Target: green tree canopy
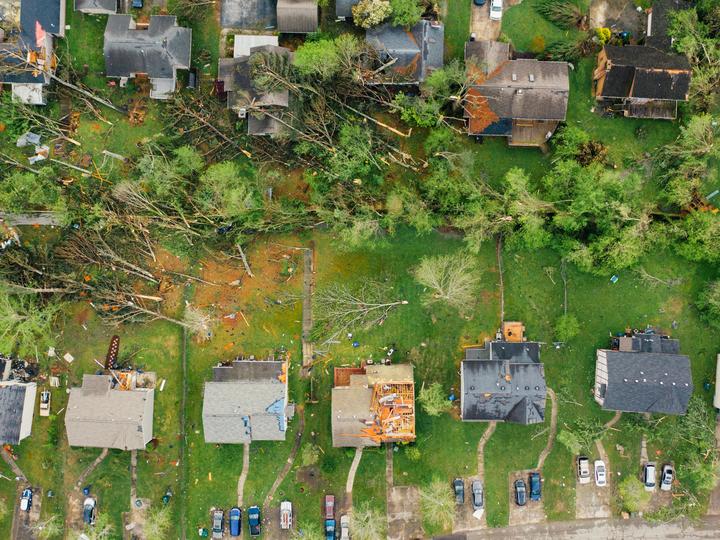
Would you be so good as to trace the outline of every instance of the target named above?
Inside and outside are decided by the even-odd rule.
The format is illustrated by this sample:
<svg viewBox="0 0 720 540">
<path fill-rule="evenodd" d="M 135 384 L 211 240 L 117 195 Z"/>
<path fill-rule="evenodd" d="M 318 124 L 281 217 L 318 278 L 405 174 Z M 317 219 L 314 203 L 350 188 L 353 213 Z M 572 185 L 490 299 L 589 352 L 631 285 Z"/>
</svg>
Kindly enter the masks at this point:
<svg viewBox="0 0 720 540">
<path fill-rule="evenodd" d="M 618 484 L 618 495 L 624 510 L 628 512 L 638 512 L 644 510 L 652 498 L 652 494 L 646 491 L 642 482 L 634 476 L 627 476 Z"/>
<path fill-rule="evenodd" d="M 242 169 L 234 162 L 223 162 L 209 166 L 201 176 L 193 199 L 202 212 L 213 218 L 219 218 L 223 220 L 239 221 L 245 224 L 251 224 L 262 210 L 262 199 L 257 187 L 257 183 L 254 175 Z"/>
<path fill-rule="evenodd" d="M 417 0 L 390 0 L 391 10 L 392 10 L 391 21 L 394 26 L 401 26 L 407 29 L 412 27 L 419 22 L 424 11 L 424 6 Z"/>
<path fill-rule="evenodd" d="M 17 171 L 0 181 L 0 208 L 9 212 L 23 212 L 41 210 L 49 210 L 62 213 L 66 213 L 66 203 L 59 185 L 54 179 L 54 172 L 51 168 L 45 167 L 40 170 L 40 175 L 28 172 Z"/>
<path fill-rule="evenodd" d="M 359 26 L 366 29 L 380 24 L 386 20 L 392 13 L 392 8 L 389 0 L 360 0 L 357 4 L 352 7 L 353 21 Z"/>
<path fill-rule="evenodd" d="M 58 302 L 53 302 L 43 305 L 38 297 L 26 294 L 13 294 L 4 288 L 0 288 L 0 352 L 7 355 L 16 353 L 21 356 L 34 357 L 45 352 L 53 343 L 53 324 L 56 317 L 64 306 Z"/>
<path fill-rule="evenodd" d="M 439 416 L 452 408 L 452 405 L 441 384 L 437 382 L 431 384 L 422 388 L 417 399 L 418 402 L 426 413 L 430 416 Z"/>
</svg>

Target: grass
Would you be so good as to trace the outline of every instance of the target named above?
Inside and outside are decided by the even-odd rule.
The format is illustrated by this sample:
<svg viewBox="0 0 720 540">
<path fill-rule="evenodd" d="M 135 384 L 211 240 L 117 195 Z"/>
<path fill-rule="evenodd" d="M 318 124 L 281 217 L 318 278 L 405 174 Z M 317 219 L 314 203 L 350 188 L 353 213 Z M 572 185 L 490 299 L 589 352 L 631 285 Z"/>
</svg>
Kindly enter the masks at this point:
<svg viewBox="0 0 720 540">
<path fill-rule="evenodd" d="M 527 0 L 506 9 L 502 19 L 502 33 L 507 36 L 516 50 L 526 52 L 540 52 L 547 46 L 555 42 L 576 39 L 580 32 L 575 29 L 568 30 L 560 28 L 546 19 L 535 10 L 535 5 L 541 0 Z M 541 42 L 544 46 L 539 50 L 534 47 L 534 42 Z M 580 0 L 581 4 L 587 9 L 588 0 Z"/>
<path fill-rule="evenodd" d="M 469 31 L 472 6 L 472 0 L 446 0 L 442 3 L 441 12 L 441 17 L 445 26 L 445 60 L 446 62 L 452 59 L 462 59 L 464 54 L 464 44 L 469 38 Z"/>
</svg>

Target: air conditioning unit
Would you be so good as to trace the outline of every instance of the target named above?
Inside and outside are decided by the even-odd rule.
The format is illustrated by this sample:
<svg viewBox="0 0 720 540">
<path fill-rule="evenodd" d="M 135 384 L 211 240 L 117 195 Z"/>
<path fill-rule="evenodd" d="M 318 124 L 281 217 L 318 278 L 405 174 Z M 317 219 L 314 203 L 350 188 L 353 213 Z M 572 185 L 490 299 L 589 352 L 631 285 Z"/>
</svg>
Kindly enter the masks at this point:
<svg viewBox="0 0 720 540">
<path fill-rule="evenodd" d="M 238 110 L 238 114 L 239 118 L 245 119 L 247 116 L 247 109 L 245 108 L 241 108 Z"/>
</svg>

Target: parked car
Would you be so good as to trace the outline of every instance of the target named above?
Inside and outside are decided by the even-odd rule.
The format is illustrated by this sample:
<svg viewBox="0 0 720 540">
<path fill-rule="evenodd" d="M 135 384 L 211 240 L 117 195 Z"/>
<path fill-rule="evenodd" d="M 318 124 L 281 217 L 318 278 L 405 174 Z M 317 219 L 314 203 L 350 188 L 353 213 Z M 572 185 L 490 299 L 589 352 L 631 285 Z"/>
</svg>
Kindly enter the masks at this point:
<svg viewBox="0 0 720 540">
<path fill-rule="evenodd" d="M 532 472 L 529 477 L 530 493 L 530 500 L 535 501 L 541 501 L 541 493 L 542 489 L 541 484 L 541 477 L 539 472 Z"/>
<path fill-rule="evenodd" d="M 32 506 L 33 491 L 30 488 L 25 488 L 21 494 L 20 509 L 22 511 L 30 512 Z"/>
<path fill-rule="evenodd" d="M 83 503 L 83 523 L 90 525 L 94 525 L 96 520 L 96 500 L 92 497 L 86 497 Z"/>
<path fill-rule="evenodd" d="M 477 6 L 483 6 L 486 4 L 486 0 L 473 0 L 473 3 Z"/>
<path fill-rule="evenodd" d="M 671 489 L 674 478 L 674 472 L 673 468 L 671 464 L 664 464 L 661 473 L 661 480 L 660 489 L 663 491 L 670 491 Z"/>
<path fill-rule="evenodd" d="M 250 532 L 250 536 L 259 536 L 261 532 L 261 517 L 260 510 L 258 506 L 251 506 L 247 511 L 248 519 L 248 523 Z"/>
<path fill-rule="evenodd" d="M 482 509 L 484 506 L 484 499 L 483 486 L 481 480 L 474 480 L 471 485 L 472 501 L 473 509 L 476 510 Z"/>
<path fill-rule="evenodd" d="M 280 507 L 280 526 L 282 530 L 289 530 L 292 526 L 292 503 L 289 501 L 282 501 Z"/>
<path fill-rule="evenodd" d="M 590 483 L 591 476 L 590 471 L 589 460 L 587 456 L 579 456 L 577 459 L 577 470 L 578 480 L 580 484 L 586 484 Z"/>
<path fill-rule="evenodd" d="M 527 496 L 526 483 L 521 479 L 517 479 L 514 484 L 515 494 L 515 501 L 518 506 L 524 506 L 527 501 Z"/>
<path fill-rule="evenodd" d="M 143 7 L 143 0 L 132 0 L 132 8 L 138 9 L 142 9 Z"/>
<path fill-rule="evenodd" d="M 646 491 L 654 491 L 656 486 L 656 466 L 654 462 L 650 462 L 643 465 L 642 480 Z"/>
<path fill-rule="evenodd" d="M 230 536 L 237 537 L 241 535 L 242 529 L 242 513 L 241 509 L 237 507 L 233 507 L 229 512 L 228 518 L 229 524 L 229 532 Z"/>
<path fill-rule="evenodd" d="M 212 538 L 217 539 L 222 539 L 224 535 L 224 510 L 218 509 L 213 511 L 212 516 Z"/>
<path fill-rule="evenodd" d="M 335 499 L 334 495 L 326 495 L 324 499 L 324 515 L 325 519 L 334 519 L 335 515 Z"/>
<path fill-rule="evenodd" d="M 45 390 L 40 393 L 40 406 L 39 410 L 40 416 L 47 417 L 50 415 L 50 411 L 51 395 L 50 391 Z"/>
<path fill-rule="evenodd" d="M 603 487 L 607 485 L 607 473 L 605 465 L 602 460 L 594 460 L 595 480 L 595 484 L 599 487 Z"/>
<path fill-rule="evenodd" d="M 350 524 L 350 520 L 348 515 L 342 515 L 340 519 L 340 540 L 350 540 L 349 530 Z"/>
<path fill-rule="evenodd" d="M 502 19 L 503 9 L 503 0 L 491 0 L 490 11 L 490 19 L 493 20 L 499 21 Z"/>
<path fill-rule="evenodd" d="M 336 524 L 335 519 L 325 519 L 325 536 L 326 540 L 335 540 Z"/>
<path fill-rule="evenodd" d="M 461 478 L 457 478 L 453 480 L 453 488 L 455 495 L 456 504 L 460 505 L 464 504 L 464 483 Z"/>
</svg>

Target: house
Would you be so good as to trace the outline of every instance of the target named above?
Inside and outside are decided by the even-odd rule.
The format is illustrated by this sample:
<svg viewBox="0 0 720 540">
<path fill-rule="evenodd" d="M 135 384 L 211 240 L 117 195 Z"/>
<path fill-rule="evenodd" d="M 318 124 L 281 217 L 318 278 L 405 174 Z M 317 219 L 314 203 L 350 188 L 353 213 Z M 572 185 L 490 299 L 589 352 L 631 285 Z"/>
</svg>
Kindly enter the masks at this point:
<svg viewBox="0 0 720 540">
<path fill-rule="evenodd" d="M 294 407 L 288 403 L 287 360 L 262 360 L 246 359 L 241 357 L 226 365 L 219 365 L 213 368 L 213 380 L 205 383 L 203 399 L 203 424 L 205 443 L 239 444 L 255 441 L 285 441 L 288 421 L 294 415 Z"/>
<path fill-rule="evenodd" d="M 36 393 L 36 382 L 24 382 L 13 380 L 5 380 L 0 383 L 0 444 L 16 445 L 31 434 L 32 425 L 34 413 Z"/>
<path fill-rule="evenodd" d="M 145 75 L 150 79 L 151 85 L 150 97 L 154 99 L 169 99 L 176 87 L 176 70 L 190 68 L 192 29 L 179 27 L 175 16 L 158 15 L 150 17 L 149 25 L 138 25 L 130 15 L 109 15 L 104 36 L 104 52 L 106 72 L 107 77 L 120 79 L 120 86 L 125 86 L 128 80 L 139 75 Z"/>
<path fill-rule="evenodd" d="M 353 18 L 352 7 L 356 5 L 360 0 L 336 0 L 335 6 L 336 8 L 336 16 L 338 20 L 345 20 Z"/>
<path fill-rule="evenodd" d="M 689 358 L 679 353 L 679 341 L 650 329 L 643 332 L 628 330 L 625 335 L 612 338 L 610 349 L 597 349 L 594 395 L 596 402 L 605 410 L 628 412 L 680 415 L 685 414 L 693 389 L 691 367 Z"/>
<path fill-rule="evenodd" d="M 467 121 L 467 135 L 479 137 L 489 136 L 506 137 L 510 146 L 542 146 L 553 134 L 560 122 L 565 121 L 569 95 L 568 63 L 564 62 L 540 61 L 533 59 L 512 59 L 510 44 L 493 41 L 470 41 L 465 44 L 465 59 L 469 83 L 464 102 L 464 116 Z"/>
<path fill-rule="evenodd" d="M 280 133 L 283 127 L 282 120 L 283 111 L 289 107 L 289 91 L 285 89 L 279 89 L 269 92 L 264 92 L 256 87 L 251 75 L 251 68 L 255 55 L 280 55 L 285 57 L 289 63 L 292 59 L 292 53 L 287 49 L 277 46 L 277 36 L 236 36 L 235 47 L 235 57 L 230 59 L 224 58 L 219 59 L 218 79 L 223 82 L 223 88 L 227 95 L 227 106 L 236 112 L 240 118 L 247 118 L 248 130 L 249 135 L 267 135 L 274 136 Z M 257 46 L 250 45 L 257 41 L 266 41 L 275 42 Z M 273 39 L 258 40 L 260 37 Z"/>
<path fill-rule="evenodd" d="M 70 389 L 69 398 L 65 418 L 66 431 L 69 445 L 77 447 L 108 448 L 124 450 L 142 450 L 153 437 L 154 385 L 155 373 L 121 372 L 97 375 L 85 374 L 81 386 Z"/>
<path fill-rule="evenodd" d="M 331 420 L 333 447 L 355 447 L 378 446 L 383 443 L 394 442 L 411 442 L 415 440 L 415 400 L 413 370 L 413 365 L 364 365 L 358 368 L 335 368 L 331 407 L 332 411 Z"/>
<path fill-rule="evenodd" d="M 673 10 L 687 9 L 692 7 L 692 2 L 685 0 L 654 0 L 651 7 L 647 12 L 646 36 L 644 41 L 644 45 L 667 51 L 671 51 L 673 40 L 668 32 L 670 21 L 670 16 Z"/>
<path fill-rule="evenodd" d="M 366 41 L 377 53 L 379 62 L 387 66 L 376 74 L 373 82 L 377 84 L 414 85 L 423 82 L 432 71 L 443 67 L 444 47 L 444 27 L 442 23 L 423 19 L 409 30 L 386 23 L 366 30 Z"/>
<path fill-rule="evenodd" d="M 684 56 L 663 51 L 654 47 L 634 45 L 620 46 L 606 45 L 599 54 L 596 68 L 593 75 L 593 89 L 596 99 L 604 109 L 620 112 L 627 117 L 663 119 L 675 119 L 677 115 L 677 106 L 679 102 L 687 101 L 691 75 L 691 69 L 688 59 Z"/>
<path fill-rule="evenodd" d="M 87 14 L 116 14 L 118 11 L 118 0 L 75 0 L 74 3 L 75 10 Z"/>
<path fill-rule="evenodd" d="M 543 365 L 540 361 L 540 343 L 526 341 L 524 337 L 524 326 L 517 322 L 505 322 L 493 341 L 486 341 L 482 347 L 474 346 L 465 348 L 465 358 L 461 363 L 461 420 L 466 421 L 495 421 L 515 423 L 526 425 L 544 422 L 546 396 L 547 390 Z"/>
<path fill-rule="evenodd" d="M 258 32 L 266 31 L 277 27 L 277 0 L 222 0 L 221 4 L 220 17 L 221 27 Z"/>
<path fill-rule="evenodd" d="M 45 90 L 50 83 L 57 66 L 57 58 L 54 51 L 56 37 L 65 37 L 66 0 L 0 0 L 0 80 L 0 84 L 10 84 L 13 99 L 27 104 L 38 105 L 46 104 Z"/>
<path fill-rule="evenodd" d="M 306 34 L 316 32 L 319 26 L 319 13 L 317 0 L 277 0 L 277 28 L 280 33 Z"/>
</svg>

